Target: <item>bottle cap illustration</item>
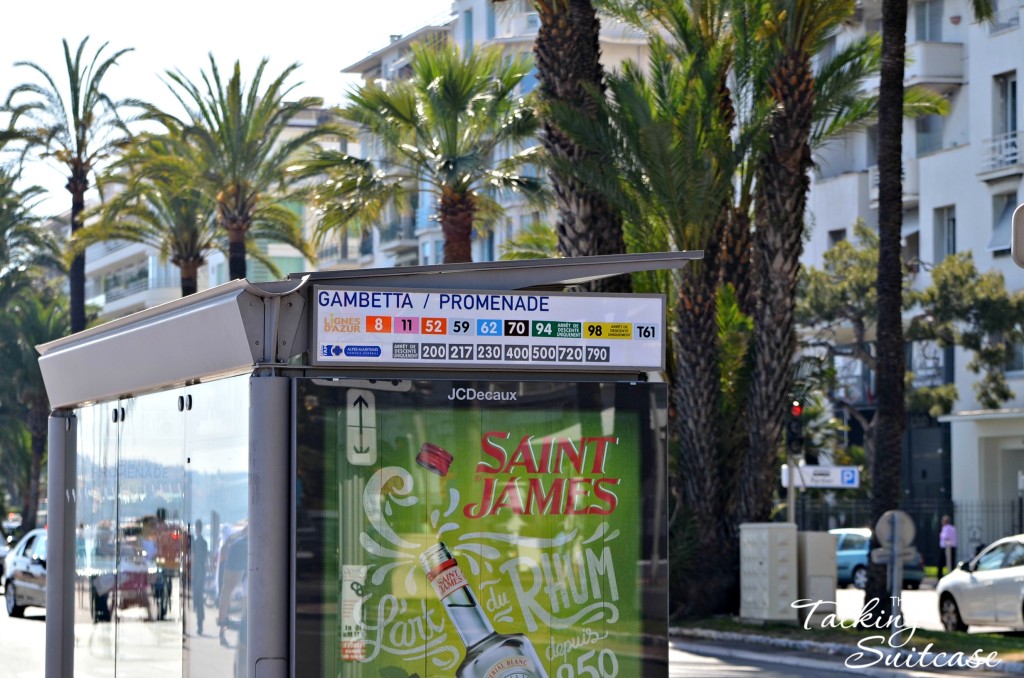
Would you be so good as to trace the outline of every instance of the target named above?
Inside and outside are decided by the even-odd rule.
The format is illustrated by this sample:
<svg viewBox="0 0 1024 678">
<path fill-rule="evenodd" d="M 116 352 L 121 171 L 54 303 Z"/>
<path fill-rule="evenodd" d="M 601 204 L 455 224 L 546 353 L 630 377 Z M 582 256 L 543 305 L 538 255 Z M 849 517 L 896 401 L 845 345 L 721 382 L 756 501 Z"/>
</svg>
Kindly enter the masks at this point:
<svg viewBox="0 0 1024 678">
<path fill-rule="evenodd" d="M 424 442 L 416 458 L 416 463 L 422 467 L 442 477 L 446 476 L 454 457 L 447 451 L 439 446 L 429 442 Z"/>
</svg>

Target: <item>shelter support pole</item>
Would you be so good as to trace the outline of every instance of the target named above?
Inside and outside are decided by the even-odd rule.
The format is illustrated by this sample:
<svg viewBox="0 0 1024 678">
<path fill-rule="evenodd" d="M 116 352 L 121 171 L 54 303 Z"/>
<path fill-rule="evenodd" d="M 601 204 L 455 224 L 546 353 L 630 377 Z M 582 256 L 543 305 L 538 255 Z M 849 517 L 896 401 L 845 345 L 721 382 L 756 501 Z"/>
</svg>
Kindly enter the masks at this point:
<svg viewBox="0 0 1024 678">
<path fill-rule="evenodd" d="M 290 380 L 264 368 L 258 368 L 250 379 L 249 446 L 249 512 L 247 630 L 246 675 L 250 678 L 286 678 L 288 671 L 288 655 L 291 621 L 289 604 L 290 576 L 291 439 Z"/>
<path fill-rule="evenodd" d="M 59 409 L 52 412 L 48 421 L 48 481 L 46 613 L 46 647 L 45 678 L 70 678 L 73 674 L 74 644 L 75 526 L 77 495 L 77 431 L 76 418 L 73 411 Z"/>
</svg>

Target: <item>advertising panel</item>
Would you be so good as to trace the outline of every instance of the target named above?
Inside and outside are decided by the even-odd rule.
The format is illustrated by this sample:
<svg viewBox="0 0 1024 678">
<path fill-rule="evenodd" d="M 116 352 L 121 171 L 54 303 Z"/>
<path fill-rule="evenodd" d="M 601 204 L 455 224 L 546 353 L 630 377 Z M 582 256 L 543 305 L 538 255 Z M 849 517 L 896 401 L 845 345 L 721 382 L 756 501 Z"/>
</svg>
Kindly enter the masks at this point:
<svg viewBox="0 0 1024 678">
<path fill-rule="evenodd" d="M 305 384 L 299 392 L 298 470 L 301 487 L 298 516 L 297 643 L 297 675 L 410 677 L 559 678 L 657 675 L 666 669 L 643 639 L 665 620 L 663 598 L 652 605 L 649 587 L 664 554 L 663 511 L 656 460 L 659 435 L 649 416 L 659 385 L 555 384 L 544 382 L 464 382 L 444 380 L 361 385 Z"/>
<path fill-rule="evenodd" d="M 364 365 L 412 368 L 426 367 L 553 370 L 570 368 L 574 371 L 662 370 L 664 354 L 664 298 L 660 295 L 596 295 L 524 292 L 416 291 L 336 288 L 314 285 L 314 345 L 310 358 L 315 365 Z"/>
</svg>

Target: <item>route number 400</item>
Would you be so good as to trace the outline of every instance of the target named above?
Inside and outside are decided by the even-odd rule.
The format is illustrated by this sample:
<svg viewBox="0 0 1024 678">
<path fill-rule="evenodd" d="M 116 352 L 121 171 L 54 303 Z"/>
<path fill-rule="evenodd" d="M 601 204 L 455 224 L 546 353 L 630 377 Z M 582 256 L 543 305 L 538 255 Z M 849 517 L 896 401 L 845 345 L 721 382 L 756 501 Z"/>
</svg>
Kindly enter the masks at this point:
<svg viewBox="0 0 1024 678">
<path fill-rule="evenodd" d="M 586 676 L 593 678 L 615 678 L 618 674 L 619 668 L 617 658 L 614 652 L 606 648 L 597 653 L 593 650 L 582 653 L 577 659 L 575 670 L 571 663 L 565 663 L 558 667 L 555 678 L 574 678 Z"/>
</svg>

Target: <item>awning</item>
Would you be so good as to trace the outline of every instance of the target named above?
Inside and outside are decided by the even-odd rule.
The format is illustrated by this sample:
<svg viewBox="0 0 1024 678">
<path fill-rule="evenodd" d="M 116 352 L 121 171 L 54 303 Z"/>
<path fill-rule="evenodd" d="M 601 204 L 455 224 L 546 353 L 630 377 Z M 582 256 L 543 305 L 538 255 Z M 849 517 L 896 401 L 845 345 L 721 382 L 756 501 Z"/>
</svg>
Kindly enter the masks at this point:
<svg viewBox="0 0 1024 678">
<path fill-rule="evenodd" d="M 1016 207 L 1016 198 L 1008 199 L 1007 200 L 1000 216 L 995 224 L 990 241 L 987 247 L 988 251 L 994 251 L 1009 250 L 1011 246 L 1012 234 L 1012 218 L 1014 210 Z"/>
</svg>

